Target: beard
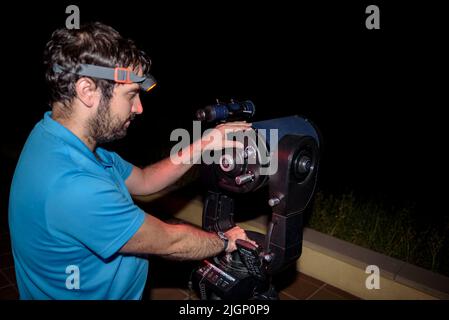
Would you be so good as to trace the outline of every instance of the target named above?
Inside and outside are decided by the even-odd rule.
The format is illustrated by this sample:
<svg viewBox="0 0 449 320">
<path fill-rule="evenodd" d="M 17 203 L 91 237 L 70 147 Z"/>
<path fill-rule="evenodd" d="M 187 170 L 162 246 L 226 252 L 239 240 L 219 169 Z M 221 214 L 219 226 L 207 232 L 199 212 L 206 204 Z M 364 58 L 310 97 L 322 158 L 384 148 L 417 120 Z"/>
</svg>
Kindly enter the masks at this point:
<svg viewBox="0 0 449 320">
<path fill-rule="evenodd" d="M 112 115 L 110 109 L 110 100 L 106 101 L 102 99 L 98 108 L 97 114 L 93 118 L 88 121 L 88 128 L 90 133 L 90 137 L 98 144 L 110 142 L 125 137 L 127 132 L 127 128 L 126 123 L 133 120 L 135 116 L 134 112 L 125 120 L 120 119 L 117 115 L 115 116 Z"/>
</svg>

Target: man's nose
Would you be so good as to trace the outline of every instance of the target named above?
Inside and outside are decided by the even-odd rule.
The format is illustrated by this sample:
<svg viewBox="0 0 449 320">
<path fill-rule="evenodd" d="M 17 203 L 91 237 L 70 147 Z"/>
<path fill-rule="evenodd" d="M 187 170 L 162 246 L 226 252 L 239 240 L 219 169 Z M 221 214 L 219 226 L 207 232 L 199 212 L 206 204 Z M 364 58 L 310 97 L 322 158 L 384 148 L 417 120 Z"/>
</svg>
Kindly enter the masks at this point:
<svg viewBox="0 0 449 320">
<path fill-rule="evenodd" d="M 139 94 L 134 101 L 133 105 L 132 106 L 132 112 L 137 114 L 141 114 L 143 111 L 143 107 L 140 98 Z"/>
</svg>

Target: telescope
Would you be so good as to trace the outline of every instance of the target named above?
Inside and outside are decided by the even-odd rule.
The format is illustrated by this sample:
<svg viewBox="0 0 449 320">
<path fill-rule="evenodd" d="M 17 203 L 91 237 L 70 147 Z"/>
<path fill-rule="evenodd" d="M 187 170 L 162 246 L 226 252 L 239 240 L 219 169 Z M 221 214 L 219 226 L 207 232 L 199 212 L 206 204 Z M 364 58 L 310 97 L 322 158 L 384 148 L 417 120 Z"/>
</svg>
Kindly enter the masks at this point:
<svg viewBox="0 0 449 320">
<path fill-rule="evenodd" d="M 270 300 L 277 299 L 278 295 L 271 282 L 272 276 L 280 272 L 293 263 L 300 257 L 302 250 L 303 226 L 303 217 L 314 196 L 319 165 L 319 135 L 314 125 L 307 119 L 296 115 L 261 121 L 252 123 L 252 134 L 246 135 L 243 140 L 243 149 L 226 150 L 217 163 L 202 164 L 200 174 L 207 190 L 204 203 L 202 222 L 202 228 L 207 231 L 224 232 L 235 226 L 234 219 L 235 212 L 234 199 L 236 195 L 254 192 L 263 188 L 268 188 L 268 199 L 259 199 L 267 202 L 271 210 L 271 218 L 268 224 L 266 234 L 252 231 L 246 231 L 249 238 L 255 241 L 258 246 L 243 240 L 236 240 L 237 250 L 231 253 L 226 253 L 204 260 L 195 272 L 195 276 L 202 299 L 247 299 Z M 251 105 L 253 115 L 256 108 L 251 101 L 246 101 L 245 105 Z"/>
</svg>

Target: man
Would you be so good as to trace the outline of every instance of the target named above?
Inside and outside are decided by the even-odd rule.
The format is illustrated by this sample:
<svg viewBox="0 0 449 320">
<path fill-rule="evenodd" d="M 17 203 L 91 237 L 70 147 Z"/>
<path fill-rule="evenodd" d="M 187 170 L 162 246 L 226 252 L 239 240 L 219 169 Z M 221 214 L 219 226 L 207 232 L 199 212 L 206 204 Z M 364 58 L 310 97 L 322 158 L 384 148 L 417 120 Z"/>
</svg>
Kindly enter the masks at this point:
<svg viewBox="0 0 449 320">
<path fill-rule="evenodd" d="M 140 299 L 146 282 L 148 263 L 141 255 L 154 254 L 173 259 L 200 259 L 235 250 L 235 239 L 248 240 L 244 231 L 238 227 L 229 230 L 223 236 L 186 225 L 169 225 L 144 212 L 134 204 L 131 195 L 145 195 L 157 192 L 173 183 L 190 168 L 192 164 L 173 164 L 169 158 L 143 169 L 133 166 L 115 153 L 101 148 L 99 144 L 124 137 L 132 119 L 143 112 L 138 89 L 150 90 L 155 82 L 148 73 L 150 63 L 145 54 L 138 50 L 132 41 L 121 37 L 113 28 L 95 22 L 75 30 L 60 29 L 54 32 L 45 49 L 46 78 L 49 86 L 52 111 L 47 112 L 31 133 L 24 147 L 15 171 L 10 193 L 9 220 L 18 287 L 21 299 Z M 225 147 L 236 146 L 236 142 L 228 141 L 224 133 L 222 141 L 211 141 L 206 137 L 190 145 L 190 151 L 218 149 Z M 250 125 L 241 121 L 218 126 L 217 131 L 250 129 Z M 180 157 L 189 157 L 185 151 Z"/>
</svg>

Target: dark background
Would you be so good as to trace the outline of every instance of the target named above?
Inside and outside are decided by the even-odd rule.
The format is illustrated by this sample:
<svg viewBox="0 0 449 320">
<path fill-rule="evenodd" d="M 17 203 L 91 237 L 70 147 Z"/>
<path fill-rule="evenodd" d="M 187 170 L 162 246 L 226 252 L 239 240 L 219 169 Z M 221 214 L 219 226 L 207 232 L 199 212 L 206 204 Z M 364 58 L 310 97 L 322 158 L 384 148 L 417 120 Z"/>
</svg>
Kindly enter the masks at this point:
<svg viewBox="0 0 449 320">
<path fill-rule="evenodd" d="M 385 3 L 381 1 L 275 2 L 245 1 L 245 5 L 232 2 L 190 3 L 148 1 L 141 3 L 126 2 L 35 4 L 16 3 L 4 8 L 2 25 L 2 123 L 1 127 L 2 211 L 7 208 L 7 196 L 12 173 L 19 154 L 29 132 L 48 109 L 42 62 L 42 51 L 53 30 L 65 26 L 66 8 L 69 4 L 79 5 L 81 22 L 100 21 L 111 25 L 126 37 L 132 38 L 153 60 L 152 74 L 158 79 L 159 86 L 147 96 L 142 96 L 145 112 L 134 121 L 126 138 L 109 146 L 136 165 L 144 165 L 161 158 L 169 145 L 170 131 L 180 127 L 191 130 L 195 110 L 221 99 L 253 100 L 257 108 L 254 121 L 295 114 L 304 115 L 317 125 L 323 137 L 320 188 L 329 193 L 353 192 L 357 195 L 390 205 L 416 204 L 416 214 L 432 216 L 448 214 L 443 205 L 446 188 L 446 163 L 444 159 L 446 119 L 443 115 L 447 106 L 447 52 L 443 49 L 447 40 L 442 9 L 428 2 L 415 3 L 405 2 Z M 366 30 L 365 25 L 365 9 L 371 3 L 380 7 L 380 30 Z"/>
</svg>

